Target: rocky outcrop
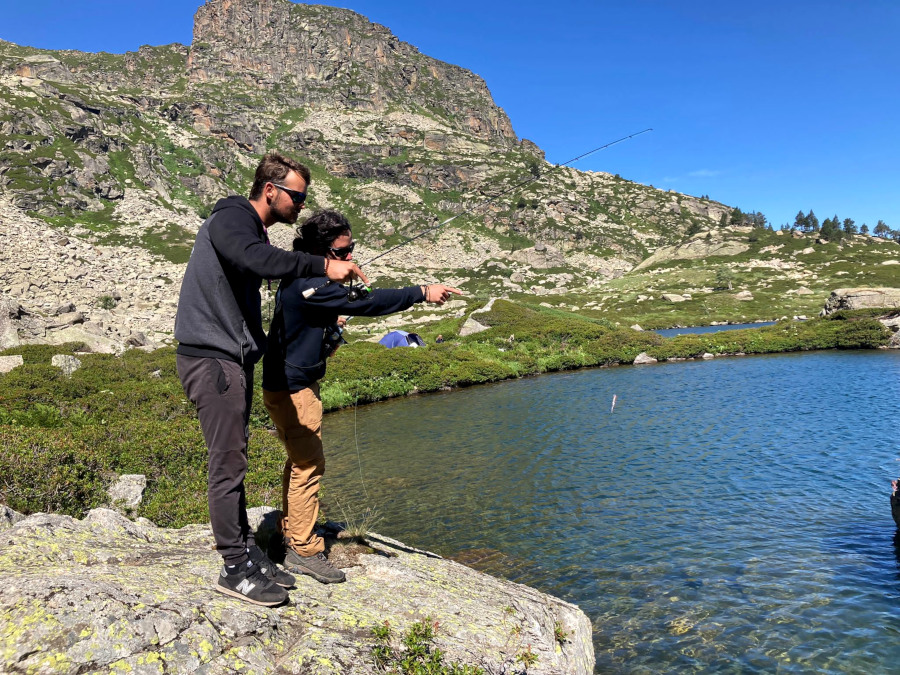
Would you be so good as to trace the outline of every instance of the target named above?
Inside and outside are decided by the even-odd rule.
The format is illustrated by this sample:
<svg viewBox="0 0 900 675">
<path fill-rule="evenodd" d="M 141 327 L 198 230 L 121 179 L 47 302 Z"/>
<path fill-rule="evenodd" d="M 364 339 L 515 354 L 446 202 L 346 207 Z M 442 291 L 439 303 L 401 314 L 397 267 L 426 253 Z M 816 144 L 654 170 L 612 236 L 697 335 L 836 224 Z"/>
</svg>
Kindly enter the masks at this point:
<svg viewBox="0 0 900 675">
<path fill-rule="evenodd" d="M 71 232 L 64 236 L 38 219 L 19 214 L 4 197 L 0 195 L 0 224 L 7 234 L 0 242 L 0 348 L 32 343 L 84 342 L 91 351 L 110 352 L 125 350 L 129 336 L 144 332 L 144 344 L 163 343 L 170 338 L 184 265 L 165 262 L 138 248 L 96 245 L 87 240 L 87 232 Z"/>
<path fill-rule="evenodd" d="M 516 657 L 528 648 L 538 657 L 529 674 L 587 674 L 594 671 L 591 624 L 578 607 L 520 585 L 492 578 L 462 565 L 374 534 L 368 537 L 366 545 L 335 546 L 330 554 L 347 571 L 347 583 L 327 586 L 301 576 L 286 605 L 269 609 L 243 603 L 212 590 L 220 565 L 208 526 L 197 525 L 175 530 L 162 529 L 145 520 L 131 521 L 113 511 L 97 508 L 80 521 L 67 516 L 36 514 L 23 519 L 11 513 L 0 519 L 0 567 L 4 581 L 0 588 L 0 671 L 9 673 L 44 672 L 220 673 L 231 672 L 266 673 L 364 674 L 377 672 L 371 652 L 374 642 L 371 629 L 388 621 L 398 636 L 415 621 L 437 621 L 435 646 L 445 652 L 444 661 L 482 666 L 489 672 L 518 672 Z M 566 638 L 556 639 L 557 626 Z"/>
<path fill-rule="evenodd" d="M 193 84 L 234 86 L 236 76 L 243 85 L 266 91 L 278 87 L 285 103 L 294 108 L 320 108 L 324 106 L 339 109 L 384 113 L 399 103 L 410 109 L 413 102 L 448 121 L 452 126 L 470 136 L 513 145 L 518 143 L 507 115 L 494 103 L 485 82 L 471 71 L 422 55 L 415 47 L 398 39 L 390 30 L 348 10 L 292 3 L 287 0 L 210 0 L 197 10 L 188 73 Z"/>
<path fill-rule="evenodd" d="M 896 288 L 845 288 L 834 290 L 826 301 L 822 314 L 827 315 L 839 310 L 850 310 L 870 308 L 889 309 L 900 308 L 900 289 Z"/>
<path fill-rule="evenodd" d="M 665 261 L 684 259 L 698 259 L 716 256 L 734 256 L 749 250 L 749 245 L 740 241 L 730 240 L 708 240 L 703 237 L 698 237 L 679 245 L 663 247 L 637 265 L 634 269 L 636 271 L 648 268 Z"/>
</svg>

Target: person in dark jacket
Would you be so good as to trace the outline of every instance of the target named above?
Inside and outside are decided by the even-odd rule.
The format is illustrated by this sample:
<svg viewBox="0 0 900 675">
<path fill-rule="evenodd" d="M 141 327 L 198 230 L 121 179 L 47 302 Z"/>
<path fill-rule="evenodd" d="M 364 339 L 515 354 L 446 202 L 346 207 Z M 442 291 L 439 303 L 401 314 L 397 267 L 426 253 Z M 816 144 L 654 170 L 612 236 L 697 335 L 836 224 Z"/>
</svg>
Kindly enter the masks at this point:
<svg viewBox="0 0 900 675">
<path fill-rule="evenodd" d="M 293 585 L 294 577 L 275 566 L 256 545 L 247 520 L 244 481 L 247 469 L 247 449 L 254 366 L 265 352 L 266 340 L 261 318 L 260 289 L 262 278 L 313 278 L 342 281 L 364 276 L 354 263 L 280 249 L 268 244 L 267 227 L 276 223 L 295 223 L 302 209 L 311 179 L 308 168 L 275 152 L 265 156 L 257 168 L 249 199 L 233 196 L 220 200 L 199 230 L 182 283 L 175 323 L 177 369 L 187 397 L 195 404 L 209 455 L 208 500 L 212 530 L 224 564 L 216 589 L 255 604 L 276 605 L 287 599 L 285 588 Z"/>
<path fill-rule="evenodd" d="M 276 307 L 269 335 L 269 346 L 263 360 L 263 400 L 287 453 L 282 482 L 282 528 L 285 546 L 285 566 L 293 572 L 309 575 L 324 584 L 345 581 L 344 573 L 329 562 L 324 554 L 324 541 L 314 532 L 319 510 L 318 492 L 320 479 L 324 472 L 324 455 L 321 437 L 322 409 L 318 382 L 326 373 L 326 361 L 340 342 L 339 315 L 378 316 L 404 310 L 419 302 L 442 304 L 453 294 L 462 292 L 440 283 L 397 289 L 377 289 L 353 300 L 346 286 L 325 280 L 296 278 L 283 282 L 276 297 Z M 351 260 L 354 246 L 350 223 L 339 212 L 326 210 L 313 215 L 299 228 L 293 249 L 335 260 Z"/>
</svg>

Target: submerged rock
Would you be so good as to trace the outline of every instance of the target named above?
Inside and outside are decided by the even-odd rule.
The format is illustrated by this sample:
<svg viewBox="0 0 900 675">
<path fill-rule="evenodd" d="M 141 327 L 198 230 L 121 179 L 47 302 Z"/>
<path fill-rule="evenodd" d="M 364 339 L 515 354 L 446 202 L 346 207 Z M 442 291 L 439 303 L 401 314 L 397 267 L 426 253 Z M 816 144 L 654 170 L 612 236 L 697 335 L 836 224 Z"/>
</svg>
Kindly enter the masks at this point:
<svg viewBox="0 0 900 675">
<path fill-rule="evenodd" d="M 434 645 L 445 653 L 444 662 L 477 665 L 491 672 L 514 672 L 519 665 L 515 659 L 528 648 L 538 660 L 527 671 L 532 674 L 592 673 L 594 663 L 590 621 L 576 606 L 521 585 L 494 578 L 456 563 L 372 533 L 364 545 L 334 546 L 329 556 L 347 571 L 347 583 L 326 586 L 300 576 L 287 604 L 276 608 L 257 607 L 223 595 L 212 589 L 221 566 L 208 525 L 192 525 L 177 530 L 158 528 L 144 519 L 134 522 L 109 509 L 96 509 L 81 521 L 62 515 L 36 514 L 23 519 L 5 517 L 6 529 L 0 528 L 0 568 L 5 582 L 0 587 L 0 672 L 50 672 L 75 673 L 100 671 L 188 673 L 375 673 L 373 627 L 389 622 L 398 638 L 414 623 L 429 619 L 438 623 Z"/>
</svg>

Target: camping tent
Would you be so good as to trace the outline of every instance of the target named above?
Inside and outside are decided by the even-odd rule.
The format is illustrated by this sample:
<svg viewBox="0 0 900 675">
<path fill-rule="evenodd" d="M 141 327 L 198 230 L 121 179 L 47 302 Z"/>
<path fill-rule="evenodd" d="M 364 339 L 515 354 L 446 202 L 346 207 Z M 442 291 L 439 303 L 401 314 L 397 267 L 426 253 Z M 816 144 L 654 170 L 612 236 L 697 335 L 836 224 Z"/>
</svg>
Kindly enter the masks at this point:
<svg viewBox="0 0 900 675">
<path fill-rule="evenodd" d="M 412 347 L 425 346 L 424 340 L 417 334 L 399 330 L 388 332 L 378 343 L 390 348 L 412 346 Z"/>
</svg>

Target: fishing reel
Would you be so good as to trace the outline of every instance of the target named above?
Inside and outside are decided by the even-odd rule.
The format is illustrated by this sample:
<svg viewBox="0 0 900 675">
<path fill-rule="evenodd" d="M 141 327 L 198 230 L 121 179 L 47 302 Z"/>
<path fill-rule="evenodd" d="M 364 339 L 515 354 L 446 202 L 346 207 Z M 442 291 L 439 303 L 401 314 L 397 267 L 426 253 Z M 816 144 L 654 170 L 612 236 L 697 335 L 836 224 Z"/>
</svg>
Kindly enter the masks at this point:
<svg viewBox="0 0 900 675">
<path fill-rule="evenodd" d="M 371 288 L 361 282 L 356 284 L 351 284 L 348 289 L 348 295 L 347 293 L 348 302 L 353 302 L 359 300 L 365 300 L 371 292 Z"/>
<path fill-rule="evenodd" d="M 348 344 L 343 335 L 343 328 L 336 323 L 324 330 L 322 348 L 323 357 L 328 358 L 332 356 L 342 344 Z"/>
</svg>

